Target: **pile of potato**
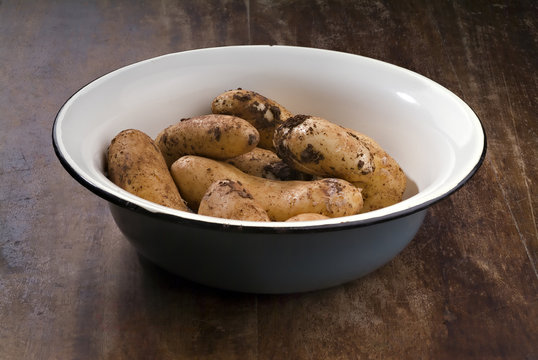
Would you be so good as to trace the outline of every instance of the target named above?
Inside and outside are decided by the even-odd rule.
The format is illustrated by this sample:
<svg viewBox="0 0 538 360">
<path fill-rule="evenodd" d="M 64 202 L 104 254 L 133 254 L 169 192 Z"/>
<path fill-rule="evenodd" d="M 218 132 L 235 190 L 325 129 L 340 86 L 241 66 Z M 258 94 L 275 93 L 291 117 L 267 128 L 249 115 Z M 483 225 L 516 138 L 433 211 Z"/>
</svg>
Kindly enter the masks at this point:
<svg viewBox="0 0 538 360">
<path fill-rule="evenodd" d="M 399 165 L 371 138 L 354 130 L 342 127 L 320 117 L 305 115 L 294 115 L 274 101 L 252 91 L 238 89 L 228 91 L 216 97 L 212 103 L 212 114 L 185 119 L 163 130 L 154 140 L 139 130 L 130 129 L 122 131 L 112 140 L 107 152 L 107 169 L 109 179 L 118 186 L 147 200 L 176 209 L 223 218 L 254 221 L 298 221 L 322 219 L 352 215 L 385 207 L 401 201 L 406 185 L 406 177 Z"/>
</svg>

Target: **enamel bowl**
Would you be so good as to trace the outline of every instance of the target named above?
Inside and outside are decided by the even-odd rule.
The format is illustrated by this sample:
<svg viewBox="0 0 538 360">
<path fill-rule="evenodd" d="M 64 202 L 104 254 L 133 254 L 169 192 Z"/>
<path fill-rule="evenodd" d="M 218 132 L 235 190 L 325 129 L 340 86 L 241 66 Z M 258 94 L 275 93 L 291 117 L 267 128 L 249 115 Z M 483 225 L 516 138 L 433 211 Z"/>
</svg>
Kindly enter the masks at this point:
<svg viewBox="0 0 538 360">
<path fill-rule="evenodd" d="M 53 129 L 53 143 L 57 156 L 67 171 L 82 185 L 109 202 L 111 213 L 120 230 L 142 255 L 163 268 L 182 277 L 213 287 L 244 292 L 267 293 L 303 292 L 330 287 L 356 279 L 382 266 L 395 256 L 412 240 L 422 223 L 428 207 L 459 189 L 477 170 L 484 158 L 486 146 L 485 134 L 478 118 L 464 102 L 444 87 L 416 73 L 380 61 L 351 54 L 317 49 L 281 46 L 235 46 L 195 50 L 165 55 L 130 65 L 98 78 L 73 95 L 58 112 Z M 366 134 L 373 138 L 398 161 L 408 177 L 409 185 L 403 201 L 390 207 L 362 214 L 328 220 L 288 223 L 282 222 L 264 223 L 221 219 L 183 212 L 155 204 L 132 195 L 111 183 L 105 175 L 105 152 L 112 138 L 123 129 L 136 128 L 155 138 L 160 130 L 182 118 L 211 113 L 210 105 L 213 98 L 224 91 L 238 87 L 256 91 L 277 101 L 294 113 L 316 115 Z"/>
</svg>

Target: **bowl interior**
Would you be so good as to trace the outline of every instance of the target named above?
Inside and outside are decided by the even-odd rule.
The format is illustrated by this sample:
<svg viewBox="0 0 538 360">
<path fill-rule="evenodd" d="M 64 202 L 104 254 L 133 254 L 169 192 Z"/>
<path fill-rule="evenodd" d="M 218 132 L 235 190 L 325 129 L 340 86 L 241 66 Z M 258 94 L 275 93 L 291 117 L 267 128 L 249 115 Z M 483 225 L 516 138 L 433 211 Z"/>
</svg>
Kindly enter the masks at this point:
<svg viewBox="0 0 538 360">
<path fill-rule="evenodd" d="M 362 132 L 373 138 L 398 161 L 410 180 L 410 190 L 406 200 L 387 208 L 345 218 L 326 220 L 327 224 L 386 217 L 392 214 L 416 210 L 449 194 L 464 183 L 481 163 L 485 147 L 485 138 L 480 122 L 470 108 L 454 94 L 431 80 L 405 69 L 360 56 L 324 50 L 281 46 L 239 46 L 196 50 L 162 56 L 125 67 L 100 78 L 83 88 L 67 101 L 58 114 L 53 131 L 54 144 L 61 161 L 80 182 L 109 200 L 121 199 L 153 212 L 161 212 L 195 220 L 249 226 L 249 222 L 240 222 L 188 214 L 151 203 L 121 190 L 107 179 L 104 172 L 106 147 L 119 131 L 129 128 L 138 128 L 154 138 L 159 131 L 183 118 L 210 113 L 211 100 L 223 91 L 239 87 L 259 92 L 288 108 L 292 113 L 315 115 Z M 272 223 L 260 226 L 290 226 Z M 310 226 L 311 222 L 306 222 L 295 226 Z"/>
</svg>

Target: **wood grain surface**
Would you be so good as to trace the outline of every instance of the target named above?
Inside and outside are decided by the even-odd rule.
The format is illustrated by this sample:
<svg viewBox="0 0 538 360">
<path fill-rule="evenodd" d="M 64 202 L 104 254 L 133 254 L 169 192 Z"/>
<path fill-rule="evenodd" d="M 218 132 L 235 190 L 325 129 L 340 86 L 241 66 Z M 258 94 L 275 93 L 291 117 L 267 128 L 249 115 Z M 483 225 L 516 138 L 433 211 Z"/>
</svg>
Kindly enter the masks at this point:
<svg viewBox="0 0 538 360">
<path fill-rule="evenodd" d="M 307 1 L 231 0 L 215 1 L 1 0 L 0 11 L 0 359 L 538 359 L 538 161 L 538 30 L 536 1 L 388 1 Z M 56 158 L 51 143 L 51 128 L 57 111 L 70 95 L 92 80 L 121 66 L 162 54 L 196 48 L 235 44 L 285 44 L 333 49 L 372 57 L 411 69 L 442 84 L 466 101 L 481 119 L 488 138 L 488 152 L 482 168 L 460 191 L 430 208 L 424 224 L 412 243 L 390 263 L 364 278 L 328 290 L 292 295 L 250 295 L 213 290 L 172 276 L 139 257 L 114 224 L 105 201 L 88 192 L 66 173 Z"/>
</svg>

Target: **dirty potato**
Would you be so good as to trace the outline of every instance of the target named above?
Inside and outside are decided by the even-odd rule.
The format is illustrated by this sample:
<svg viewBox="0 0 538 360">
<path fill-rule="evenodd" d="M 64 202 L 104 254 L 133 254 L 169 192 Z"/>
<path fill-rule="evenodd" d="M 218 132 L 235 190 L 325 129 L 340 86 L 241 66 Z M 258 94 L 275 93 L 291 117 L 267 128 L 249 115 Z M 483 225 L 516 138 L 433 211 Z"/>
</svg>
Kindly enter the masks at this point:
<svg viewBox="0 0 538 360">
<path fill-rule="evenodd" d="M 216 114 L 225 114 L 237 116 L 246 120 L 252 124 L 258 131 L 260 135 L 259 147 L 266 149 L 274 149 L 273 144 L 273 135 L 276 128 L 284 121 L 293 115 L 288 110 L 276 102 L 256 92 L 241 89 L 227 91 L 221 94 L 214 99 L 212 103 L 212 112 Z"/>
<path fill-rule="evenodd" d="M 330 218 L 326 216 L 321 214 L 313 213 L 305 213 L 303 214 L 299 214 L 290 218 L 286 220 L 286 222 L 305 221 L 321 220 L 325 219 L 329 219 Z"/>
<path fill-rule="evenodd" d="M 361 190 L 344 180 L 331 178 L 312 181 L 282 181 L 265 179 L 244 173 L 230 164 L 201 157 L 188 155 L 179 159 L 172 164 L 171 170 L 172 176 L 178 187 L 182 196 L 193 209 L 197 209 L 204 195 L 211 184 L 217 180 L 226 179 L 241 182 L 254 199 L 268 214 L 270 219 L 276 221 L 284 221 L 298 214 L 305 213 L 318 213 L 330 217 L 337 217 L 357 214 L 362 207 Z"/>
<path fill-rule="evenodd" d="M 154 142 L 149 136 L 139 130 L 129 129 L 120 132 L 112 140 L 107 152 L 107 166 L 108 176 L 111 181 L 123 189 L 146 200 L 165 206 L 184 211 L 190 211 L 185 204 L 169 172 L 163 156 Z"/>
<path fill-rule="evenodd" d="M 361 188 L 364 200 L 364 206 L 361 212 L 365 212 L 383 208 L 400 202 L 407 185 L 407 180 L 404 172 L 394 158 L 393 158 L 376 142 L 371 138 L 357 131 L 352 132 L 369 148 L 372 155 L 375 168 L 373 172 L 363 175 L 356 181 L 352 183 Z"/>
<path fill-rule="evenodd" d="M 298 115 L 289 119 L 276 129 L 274 137 L 274 143 L 277 155 L 297 170 L 313 175 L 325 177 L 335 177 L 351 181 L 357 181 L 374 170 L 373 158 L 368 148 L 351 130 L 333 123 L 323 118 L 306 115 Z"/>
<path fill-rule="evenodd" d="M 264 178 L 276 180 L 311 180 L 312 176 L 300 172 L 292 168 L 275 154 L 275 153 L 269 150 L 257 147 L 249 152 L 227 160 L 226 162 L 233 165 L 242 171 L 248 174 Z"/>
<path fill-rule="evenodd" d="M 234 157 L 252 150 L 259 143 L 259 133 L 250 123 L 238 117 L 227 115 L 222 115 L 210 114 L 186 119 L 182 119 L 179 123 L 170 126 L 165 129 L 156 137 L 155 141 L 162 153 L 168 166 L 183 155 L 192 154 L 204 156 L 216 159 L 225 159 Z"/>
<path fill-rule="evenodd" d="M 230 219 L 253 221 L 270 221 L 266 211 L 255 202 L 251 194 L 244 188 L 240 182 L 224 179 L 226 180 L 219 180 L 210 185 L 202 199 L 198 210 L 198 214 Z"/>
</svg>

